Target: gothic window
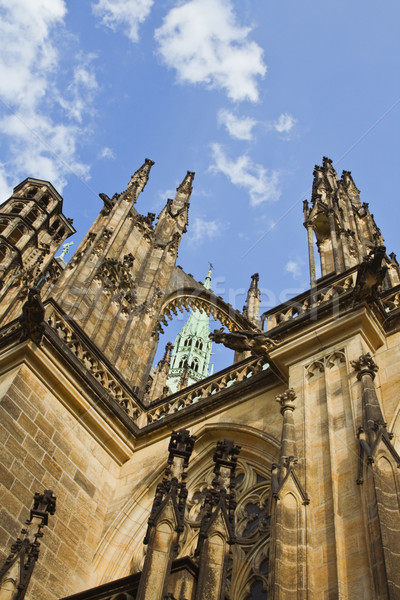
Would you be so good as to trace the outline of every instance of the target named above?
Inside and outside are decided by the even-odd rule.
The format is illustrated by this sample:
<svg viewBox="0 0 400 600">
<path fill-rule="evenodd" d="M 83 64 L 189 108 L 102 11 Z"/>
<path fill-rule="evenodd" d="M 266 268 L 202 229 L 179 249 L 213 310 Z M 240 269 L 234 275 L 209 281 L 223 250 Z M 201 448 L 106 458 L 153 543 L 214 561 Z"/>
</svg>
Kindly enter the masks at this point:
<svg viewBox="0 0 400 600">
<path fill-rule="evenodd" d="M 187 361 L 187 356 L 184 357 L 180 360 L 178 368 L 184 368 L 185 364 Z"/>
<path fill-rule="evenodd" d="M 204 349 L 203 348 L 203 342 L 201 340 L 197 340 L 196 343 L 195 347 L 200 350 Z"/>
<path fill-rule="evenodd" d="M 260 580 L 256 580 L 251 586 L 250 590 L 250 594 L 247 596 L 246 600 L 267 600 L 267 593 L 264 589 L 263 582 Z"/>
<path fill-rule="evenodd" d="M 190 338 L 186 338 L 184 341 L 184 347 L 191 346 L 192 342 L 192 339 Z"/>
<path fill-rule="evenodd" d="M 49 194 L 45 194 L 40 198 L 39 203 L 40 204 L 45 207 L 49 207 L 48 206 L 51 200 L 51 196 Z"/>
<path fill-rule="evenodd" d="M 232 562 L 228 569 L 227 577 L 229 597 L 235 600 L 267 600 L 267 587 L 269 564 L 270 521 L 268 506 L 268 500 L 270 492 L 269 477 L 269 469 L 266 464 L 262 465 L 259 459 L 245 459 L 239 458 L 235 490 L 237 504 L 236 515 L 236 529 L 237 543 L 232 548 Z M 189 494 L 187 504 L 187 524 L 181 539 L 179 556 L 193 556 L 196 547 L 199 528 L 200 512 L 205 490 L 210 484 L 213 477 L 212 468 L 207 471 L 200 469 L 195 476 L 189 474 L 188 487 Z"/>
<path fill-rule="evenodd" d="M 1 221 L 0 224 L 0 234 L 5 230 L 8 225 L 8 222 L 6 221 Z"/>
<path fill-rule="evenodd" d="M 26 197 L 29 198 L 33 198 L 36 194 L 38 190 L 39 189 L 35 187 L 31 187 L 27 190 L 26 195 Z"/>
<path fill-rule="evenodd" d="M 191 369 L 195 371 L 196 372 L 198 371 L 199 367 L 198 361 L 197 360 L 193 360 L 191 364 Z"/>
<path fill-rule="evenodd" d="M 5 246 L 1 246 L 3 247 L 0 247 L 0 263 L 3 262 L 6 256 L 7 252 L 7 250 Z"/>
<path fill-rule="evenodd" d="M 36 208 L 32 208 L 26 216 L 27 217 L 25 217 L 29 224 L 31 225 L 35 222 L 38 217 L 40 213 L 39 212 Z"/>
<path fill-rule="evenodd" d="M 16 245 L 25 233 L 23 228 L 19 226 L 18 226 L 14 228 L 9 237 L 9 240 L 11 244 Z"/>
<path fill-rule="evenodd" d="M 20 214 L 24 207 L 24 204 L 20 203 L 17 203 L 12 206 L 10 213 L 13 214 Z"/>
</svg>

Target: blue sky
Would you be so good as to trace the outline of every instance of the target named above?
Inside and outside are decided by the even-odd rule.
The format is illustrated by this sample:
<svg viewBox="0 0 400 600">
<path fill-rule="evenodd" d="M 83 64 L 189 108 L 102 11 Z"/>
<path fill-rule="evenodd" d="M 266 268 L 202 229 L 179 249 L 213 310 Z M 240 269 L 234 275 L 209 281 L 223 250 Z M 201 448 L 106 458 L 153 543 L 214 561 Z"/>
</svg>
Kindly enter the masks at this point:
<svg viewBox="0 0 400 600">
<path fill-rule="evenodd" d="M 158 212 L 189 169 L 196 172 L 188 232 L 180 248 L 178 262 L 198 279 L 204 279 L 210 260 L 214 265 L 214 286 L 217 292 L 241 309 L 252 272 L 259 272 L 265 310 L 308 287 L 306 237 L 302 222 L 302 200 L 310 197 L 313 166 L 329 155 L 339 175 L 343 169 L 351 170 L 364 202 L 369 202 L 390 251 L 400 251 L 397 239 L 400 90 L 399 77 L 399 3 L 392 0 L 379 4 L 371 0 L 347 2 L 244 0 L 69 0 L 0 0 L 0 194 L 5 199 L 13 186 L 28 176 L 51 180 L 64 197 L 64 213 L 73 219 L 78 233 L 73 239 L 75 249 L 102 205 L 97 192 L 112 194 L 125 188 L 131 175 L 147 156 L 155 161 L 151 178 L 136 208 L 143 213 Z"/>
</svg>

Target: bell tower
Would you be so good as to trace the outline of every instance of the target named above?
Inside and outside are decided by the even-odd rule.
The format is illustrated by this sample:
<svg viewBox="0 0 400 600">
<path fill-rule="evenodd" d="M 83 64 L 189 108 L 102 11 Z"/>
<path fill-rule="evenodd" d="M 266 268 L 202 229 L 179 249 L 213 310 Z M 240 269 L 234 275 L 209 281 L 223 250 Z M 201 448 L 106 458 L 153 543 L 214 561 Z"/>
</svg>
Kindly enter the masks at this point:
<svg viewBox="0 0 400 600">
<path fill-rule="evenodd" d="M 28 288 L 39 286 L 51 269 L 55 253 L 64 240 L 75 232 L 71 219 L 67 219 L 62 212 L 63 199 L 49 182 L 32 178 L 28 178 L 14 188 L 13 194 L 0 208 L 0 319 L 3 324 L 17 317 L 21 312 L 22 303 L 26 300 Z"/>
<path fill-rule="evenodd" d="M 52 296 L 66 313 L 84 332 L 129 383 L 144 388 L 157 343 L 156 333 L 159 320 L 161 306 L 175 266 L 179 243 L 188 223 L 188 210 L 194 173 L 188 172 L 178 189 L 175 198 L 168 201 L 154 225 L 155 215 L 149 212 L 146 217 L 137 212 L 135 205 L 148 180 L 153 161 L 146 159 L 142 166 L 134 173 L 125 191 L 110 198 L 105 194 L 99 194 L 104 203 L 102 210 L 51 292 Z"/>
<path fill-rule="evenodd" d="M 186 379 L 184 387 L 188 386 L 209 376 L 209 365 L 211 354 L 212 343 L 209 337 L 210 332 L 209 321 L 209 316 L 203 311 L 194 308 L 187 321 L 177 336 L 175 342 L 171 357 L 169 375 L 166 383 L 173 393 L 180 389 L 184 379 Z M 203 284 L 206 289 L 211 289 L 211 267 Z"/>
</svg>

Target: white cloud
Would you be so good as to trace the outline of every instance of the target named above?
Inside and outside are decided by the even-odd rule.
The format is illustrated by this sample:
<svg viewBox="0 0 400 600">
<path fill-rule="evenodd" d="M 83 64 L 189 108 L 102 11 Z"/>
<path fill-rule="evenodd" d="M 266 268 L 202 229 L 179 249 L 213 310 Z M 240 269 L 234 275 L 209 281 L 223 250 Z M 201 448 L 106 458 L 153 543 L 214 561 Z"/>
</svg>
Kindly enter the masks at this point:
<svg viewBox="0 0 400 600">
<path fill-rule="evenodd" d="M 301 259 L 297 260 L 290 260 L 286 263 L 285 267 L 285 271 L 292 274 L 294 279 L 298 279 L 301 277 L 302 273 L 302 267 L 304 263 Z"/>
<path fill-rule="evenodd" d="M 84 113 L 89 109 L 91 98 L 97 85 L 90 63 L 93 57 L 78 56 L 71 81 L 61 90 L 57 85 L 60 62 L 58 51 L 62 39 L 66 6 L 64 0 L 12 0 L 0 0 L 1 19 L 0 24 L 0 99 L 8 109 L 0 119 L 0 131 L 3 135 L 3 143 L 8 145 L 6 157 L 7 182 L 16 183 L 18 179 L 29 176 L 50 180 L 61 191 L 66 182 L 66 174 L 72 171 L 79 177 L 88 177 L 89 168 L 78 159 L 77 145 L 83 131 L 80 125 Z M 70 121 L 65 122 L 65 111 Z M 60 106 L 64 113 L 60 114 Z M 67 72 L 62 73 L 67 78 Z"/>
<path fill-rule="evenodd" d="M 113 160 L 115 159 L 115 155 L 112 149 L 108 147 L 104 147 L 101 151 L 98 156 L 99 159 L 109 159 Z"/>
<path fill-rule="evenodd" d="M 102 24 L 115 31 L 121 28 L 126 36 L 133 42 L 139 41 L 139 25 L 144 22 L 150 13 L 154 0 L 98 0 L 96 4 L 92 4 L 92 9 L 94 14 L 101 19 Z"/>
<path fill-rule="evenodd" d="M 293 116 L 287 113 L 282 113 L 279 117 L 273 124 L 274 129 L 280 133 L 289 133 L 295 124 L 296 120 Z"/>
<path fill-rule="evenodd" d="M 265 76 L 266 68 L 263 62 L 263 50 L 258 44 L 247 39 L 250 28 L 241 26 L 237 23 L 231 0 L 192 0 L 172 9 L 164 19 L 162 26 L 154 33 L 159 45 L 159 53 L 167 66 L 176 70 L 180 81 L 194 84 L 201 83 L 210 88 L 216 88 L 225 90 L 229 98 L 235 101 L 249 100 L 255 102 L 259 98 L 257 78 Z"/>
<path fill-rule="evenodd" d="M 235 160 L 229 159 L 224 152 L 220 144 L 214 143 L 212 149 L 214 164 L 210 166 L 210 170 L 214 172 L 221 172 L 229 178 L 231 183 L 248 191 L 250 198 L 250 203 L 253 207 L 266 202 L 278 200 L 281 194 L 279 187 L 279 173 L 276 171 L 269 171 L 259 164 L 255 164 L 246 154 L 240 156 Z"/>
<path fill-rule="evenodd" d="M 249 117 L 239 118 L 229 111 L 224 109 L 221 109 L 218 114 L 218 122 L 226 127 L 229 134 L 233 137 L 237 139 L 244 140 L 252 140 L 252 130 L 257 123 L 258 122 Z"/>
<path fill-rule="evenodd" d="M 64 95 L 59 100 L 60 104 L 64 109 L 70 118 L 81 123 L 85 112 L 89 111 L 95 94 L 98 88 L 98 85 L 92 64 L 91 63 L 96 57 L 93 53 L 86 56 L 79 55 L 79 64 L 75 66 L 72 80 L 67 87 Z"/>
<path fill-rule="evenodd" d="M 218 221 L 206 220 L 200 217 L 195 217 L 190 224 L 189 231 L 189 239 L 190 243 L 194 245 L 211 239 L 218 236 L 226 225 L 222 226 Z"/>
</svg>

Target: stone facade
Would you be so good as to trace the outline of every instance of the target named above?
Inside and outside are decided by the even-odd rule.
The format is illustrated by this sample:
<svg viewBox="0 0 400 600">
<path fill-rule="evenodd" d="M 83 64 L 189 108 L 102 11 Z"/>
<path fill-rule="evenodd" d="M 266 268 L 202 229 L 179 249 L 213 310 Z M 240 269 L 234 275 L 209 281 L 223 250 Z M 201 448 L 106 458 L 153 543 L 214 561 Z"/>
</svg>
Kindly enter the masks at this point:
<svg viewBox="0 0 400 600">
<path fill-rule="evenodd" d="M 32 509 L 33 493 L 51 489 L 57 499 L 56 511 L 41 517 L 47 521 L 32 559 L 34 565 L 25 597 L 30 600 L 54 600 L 68 597 L 78 600 L 178 600 L 345 599 L 400 599 L 400 460 L 399 363 L 400 347 L 400 273 L 395 255 L 386 255 L 382 235 L 347 171 L 340 180 L 327 158 L 315 169 L 311 206 L 303 206 L 309 242 L 310 290 L 259 316 L 258 274 L 253 276 L 244 310 L 240 313 L 175 265 L 178 246 L 185 229 L 194 174 L 189 172 L 158 217 L 140 215 L 133 206 L 147 181 L 153 161 L 146 160 L 121 195 L 102 196 L 104 208 L 65 269 L 53 256 L 59 245 L 74 229 L 62 213 L 62 199 L 48 182 L 30 179 L 16 187 L 12 198 L 0 207 L 0 268 L 3 272 L 0 301 L 0 393 L 1 489 L 0 534 L 1 562 L 11 555 L 0 573 L 0 600 L 22 599 L 18 567 L 28 556 L 19 553 L 33 541 L 29 528 L 13 546 L 26 519 L 40 519 Z M 215 331 L 212 339 L 236 350 L 234 365 L 167 396 L 161 393 L 149 398 L 146 388 L 162 322 L 172 313 L 189 307 L 214 315 L 229 331 Z M 316 279 L 313 235 L 319 244 L 322 278 Z M 172 348 L 168 348 L 159 375 L 166 376 Z"/>
</svg>

